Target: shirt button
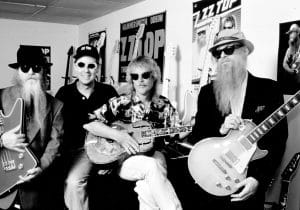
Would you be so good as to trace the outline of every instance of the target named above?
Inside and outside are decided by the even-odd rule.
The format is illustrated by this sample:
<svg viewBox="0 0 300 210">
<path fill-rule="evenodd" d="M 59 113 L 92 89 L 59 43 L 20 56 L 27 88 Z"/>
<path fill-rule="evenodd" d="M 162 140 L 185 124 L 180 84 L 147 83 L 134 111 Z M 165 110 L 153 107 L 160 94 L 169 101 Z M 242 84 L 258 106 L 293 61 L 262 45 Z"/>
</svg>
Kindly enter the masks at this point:
<svg viewBox="0 0 300 210">
<path fill-rule="evenodd" d="M 87 98 L 83 97 L 82 96 L 82 100 L 85 100 Z"/>
</svg>

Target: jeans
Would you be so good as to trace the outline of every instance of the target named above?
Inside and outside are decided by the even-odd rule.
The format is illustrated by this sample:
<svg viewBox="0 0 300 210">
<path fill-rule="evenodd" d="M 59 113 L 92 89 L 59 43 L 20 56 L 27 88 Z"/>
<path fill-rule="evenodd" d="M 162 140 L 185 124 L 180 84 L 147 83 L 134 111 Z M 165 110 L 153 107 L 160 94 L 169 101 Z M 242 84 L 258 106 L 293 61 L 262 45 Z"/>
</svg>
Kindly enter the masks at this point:
<svg viewBox="0 0 300 210">
<path fill-rule="evenodd" d="M 125 180 L 136 181 L 136 186 L 134 190 L 137 192 L 140 205 L 140 210 L 181 210 L 182 208 L 179 200 L 177 196 L 173 187 L 170 182 L 167 178 L 166 164 L 165 159 L 162 153 L 156 151 L 152 157 L 142 155 L 138 155 L 132 156 L 125 160 L 122 164 L 120 168 L 119 176 Z"/>
<path fill-rule="evenodd" d="M 75 157 L 74 161 L 68 174 L 65 184 L 65 192 L 64 194 L 65 204 L 69 210 L 88 210 L 89 208 L 87 190 L 87 181 L 91 170 L 93 165 L 88 158 L 85 151 L 83 149 L 82 151 L 78 153 Z"/>
</svg>

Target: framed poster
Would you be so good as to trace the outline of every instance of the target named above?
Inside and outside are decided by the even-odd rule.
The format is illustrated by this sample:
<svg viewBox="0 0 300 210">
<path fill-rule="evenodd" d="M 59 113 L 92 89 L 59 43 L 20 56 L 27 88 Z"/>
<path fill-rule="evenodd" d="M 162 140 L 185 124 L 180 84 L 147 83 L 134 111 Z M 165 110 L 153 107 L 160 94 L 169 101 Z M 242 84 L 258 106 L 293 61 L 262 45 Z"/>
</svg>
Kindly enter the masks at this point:
<svg viewBox="0 0 300 210">
<path fill-rule="evenodd" d="M 163 75 L 164 56 L 165 44 L 165 33 L 166 15 L 166 11 L 161 13 L 157 14 L 138 19 L 123 23 L 121 23 L 120 28 L 120 43 L 119 66 L 119 82 L 126 82 L 126 70 L 128 65 L 133 58 L 140 55 L 148 56 L 154 59 L 157 63 L 161 70 Z"/>
<path fill-rule="evenodd" d="M 208 49 L 213 46 L 214 39 L 216 35 L 220 30 L 228 28 L 235 28 L 240 29 L 241 17 L 241 0 L 231 0 L 227 1 L 211 0 L 202 0 L 193 3 L 193 26 L 192 49 L 192 84 L 196 84 L 200 88 L 208 83 L 215 78 L 216 74 L 212 57 Z"/>
<path fill-rule="evenodd" d="M 97 48 L 98 51 L 100 56 L 99 62 L 101 66 L 101 68 L 98 75 L 97 76 L 96 80 L 101 82 L 105 82 L 106 78 L 106 71 L 105 73 L 106 65 L 106 32 L 105 30 L 103 31 L 92 33 L 90 33 L 88 38 L 89 44 Z"/>
<path fill-rule="evenodd" d="M 296 21 L 293 21 L 279 24 L 279 43 L 278 56 L 277 79 L 281 87 L 284 94 L 294 95 L 300 88 L 300 20 Z"/>
</svg>

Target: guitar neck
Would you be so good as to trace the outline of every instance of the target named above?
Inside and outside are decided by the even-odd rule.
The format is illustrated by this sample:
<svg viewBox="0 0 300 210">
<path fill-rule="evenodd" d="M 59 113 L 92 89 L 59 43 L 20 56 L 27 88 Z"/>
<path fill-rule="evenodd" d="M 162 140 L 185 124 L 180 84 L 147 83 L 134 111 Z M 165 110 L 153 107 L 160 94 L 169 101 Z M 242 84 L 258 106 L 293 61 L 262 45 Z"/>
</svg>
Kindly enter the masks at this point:
<svg viewBox="0 0 300 210">
<path fill-rule="evenodd" d="M 132 59 L 132 60 L 136 58 L 138 53 L 139 41 L 139 39 L 137 39 L 136 38 L 133 52 Z"/>
<path fill-rule="evenodd" d="M 253 129 L 246 137 L 251 143 L 254 143 L 261 139 L 262 137 L 290 113 L 300 102 L 300 91 L 299 91 L 293 96 L 285 103 L 275 111 L 266 119 Z"/>
<path fill-rule="evenodd" d="M 152 129 L 146 130 L 141 132 L 141 136 L 144 137 L 158 137 L 165 136 L 173 134 L 177 134 L 186 132 L 190 132 L 192 130 L 192 126 L 184 126 L 180 127 L 174 127 L 164 128 Z"/>
<path fill-rule="evenodd" d="M 281 188 L 279 200 L 279 210 L 286 210 L 287 206 L 288 193 L 289 185 L 290 181 L 286 180 L 282 180 L 281 183 Z"/>
</svg>

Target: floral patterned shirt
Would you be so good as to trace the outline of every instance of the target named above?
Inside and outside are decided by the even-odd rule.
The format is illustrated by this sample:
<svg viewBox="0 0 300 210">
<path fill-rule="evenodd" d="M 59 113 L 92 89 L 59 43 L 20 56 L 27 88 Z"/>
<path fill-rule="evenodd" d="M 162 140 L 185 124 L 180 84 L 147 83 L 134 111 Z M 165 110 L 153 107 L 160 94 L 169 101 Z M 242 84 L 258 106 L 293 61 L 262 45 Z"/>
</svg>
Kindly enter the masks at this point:
<svg viewBox="0 0 300 210">
<path fill-rule="evenodd" d="M 93 112 L 97 118 L 97 119 L 107 124 L 113 123 L 115 121 L 121 121 L 125 123 L 131 123 L 143 120 L 151 123 L 154 128 L 168 127 L 173 126 L 179 126 L 180 122 L 178 115 L 178 113 L 167 98 L 163 96 L 155 96 L 151 102 L 149 107 L 146 107 L 142 102 L 137 95 L 129 94 L 111 98 L 108 102 L 98 109 Z"/>
</svg>

